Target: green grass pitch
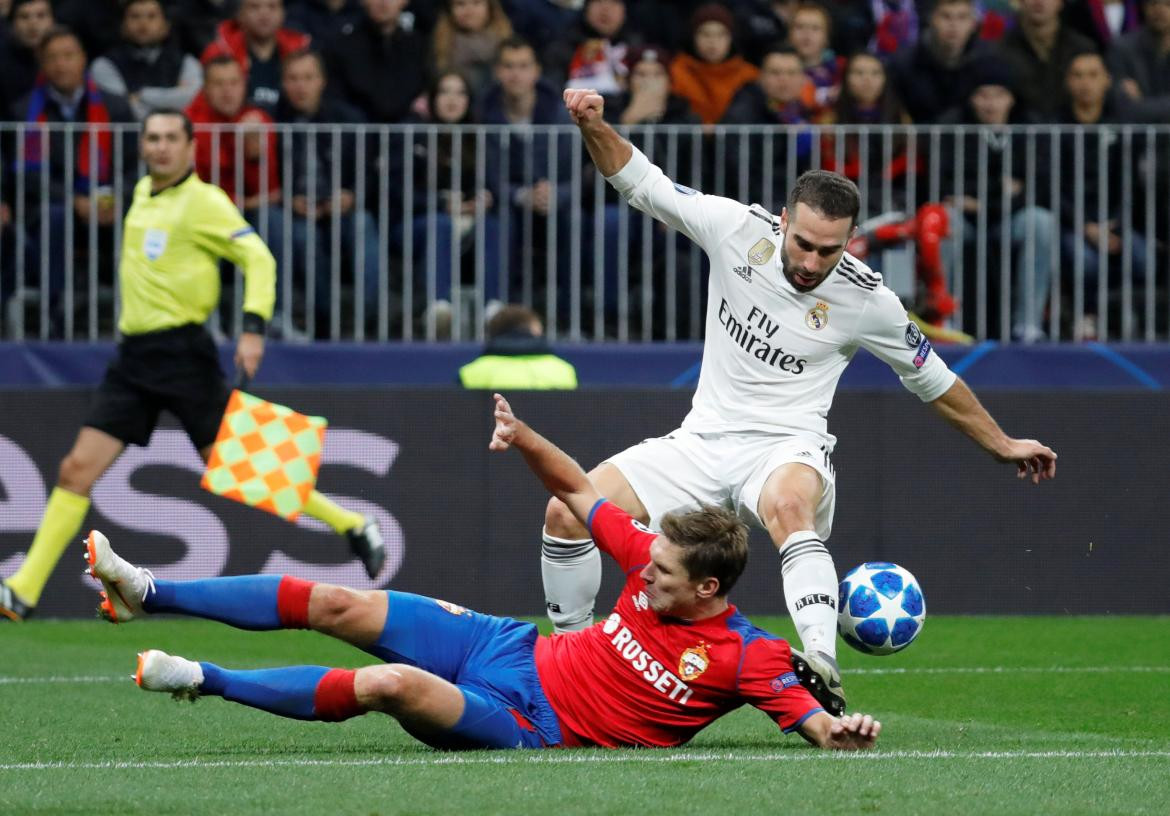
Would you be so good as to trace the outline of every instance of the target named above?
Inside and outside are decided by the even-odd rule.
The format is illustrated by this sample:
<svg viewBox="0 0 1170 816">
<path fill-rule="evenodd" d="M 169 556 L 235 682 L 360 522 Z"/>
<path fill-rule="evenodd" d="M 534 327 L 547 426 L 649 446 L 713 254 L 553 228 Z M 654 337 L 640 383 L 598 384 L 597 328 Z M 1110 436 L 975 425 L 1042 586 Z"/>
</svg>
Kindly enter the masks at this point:
<svg viewBox="0 0 1170 816">
<path fill-rule="evenodd" d="M 154 647 L 239 668 L 305 663 L 354 667 L 370 662 L 362 652 L 307 632 L 246 633 L 199 621 L 155 620 L 116 627 L 98 622 L 43 621 L 0 626 L 0 813 L 11 814 L 430 814 L 749 814 L 782 813 L 851 814 L 1170 814 L 1170 618 L 931 618 L 914 645 L 903 654 L 880 658 L 859 655 L 842 646 L 845 683 L 852 709 L 874 713 L 885 723 L 879 750 L 862 754 L 831 754 L 811 749 L 797 737 L 785 737 L 760 713 L 746 707 L 715 724 L 684 748 L 666 751 L 575 751 L 436 753 L 412 741 L 387 717 L 373 714 L 341 724 L 305 723 L 282 719 L 214 698 L 187 704 L 138 690 L 129 679 L 138 650 Z M 757 618 L 759 624 L 788 635 L 787 620 Z"/>
</svg>

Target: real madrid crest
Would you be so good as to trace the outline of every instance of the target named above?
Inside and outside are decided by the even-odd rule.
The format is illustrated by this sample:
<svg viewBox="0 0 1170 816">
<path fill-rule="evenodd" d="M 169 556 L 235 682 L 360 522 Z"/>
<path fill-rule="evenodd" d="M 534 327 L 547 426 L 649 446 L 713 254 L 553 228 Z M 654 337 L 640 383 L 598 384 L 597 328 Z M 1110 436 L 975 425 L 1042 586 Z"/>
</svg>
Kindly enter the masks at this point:
<svg viewBox="0 0 1170 816">
<path fill-rule="evenodd" d="M 829 321 L 828 304 L 818 301 L 815 306 L 806 313 L 806 325 L 811 329 L 816 330 L 820 330 L 827 326 Z"/>
<path fill-rule="evenodd" d="M 697 678 L 706 671 L 709 666 L 709 657 L 707 651 L 707 644 L 701 642 L 699 645 L 686 649 L 680 657 L 678 671 L 679 676 L 685 681 L 691 681 Z"/>
<path fill-rule="evenodd" d="M 766 238 L 762 238 L 752 246 L 747 253 L 747 257 L 750 264 L 758 266 L 767 263 L 772 256 L 775 250 L 775 245 Z"/>
</svg>

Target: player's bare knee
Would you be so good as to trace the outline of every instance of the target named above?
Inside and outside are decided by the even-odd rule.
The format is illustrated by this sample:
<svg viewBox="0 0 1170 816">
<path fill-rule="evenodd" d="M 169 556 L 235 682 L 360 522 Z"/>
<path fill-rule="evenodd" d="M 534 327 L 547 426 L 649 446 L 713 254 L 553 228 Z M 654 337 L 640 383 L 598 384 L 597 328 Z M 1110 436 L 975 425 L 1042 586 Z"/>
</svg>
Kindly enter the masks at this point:
<svg viewBox="0 0 1170 816">
<path fill-rule="evenodd" d="M 364 601 L 364 593 L 337 585 L 319 583 L 313 587 L 309 603 L 309 621 L 312 628 L 327 633 L 335 633 L 343 630 L 349 620 L 360 614 L 360 606 Z"/>
<path fill-rule="evenodd" d="M 580 523 L 565 504 L 558 499 L 552 498 L 546 507 L 545 522 L 545 533 L 558 539 L 573 540 L 589 538 L 588 532 Z"/>
<path fill-rule="evenodd" d="M 391 713 L 400 713 L 408 709 L 416 684 L 414 674 L 408 671 L 407 667 L 397 664 L 362 667 L 355 673 L 355 695 L 359 703 L 369 709 Z"/>
</svg>

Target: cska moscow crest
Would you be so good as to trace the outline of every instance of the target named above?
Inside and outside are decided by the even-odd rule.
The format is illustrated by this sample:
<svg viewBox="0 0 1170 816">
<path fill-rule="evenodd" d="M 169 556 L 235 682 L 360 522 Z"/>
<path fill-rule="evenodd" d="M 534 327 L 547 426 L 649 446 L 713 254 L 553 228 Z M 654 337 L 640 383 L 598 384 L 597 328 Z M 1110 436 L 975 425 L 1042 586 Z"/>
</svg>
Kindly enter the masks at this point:
<svg viewBox="0 0 1170 816">
<path fill-rule="evenodd" d="M 684 682 L 693 681 L 705 672 L 709 666 L 709 659 L 706 643 L 700 643 L 699 645 L 686 649 L 682 654 L 679 661 L 678 674 Z"/>
<path fill-rule="evenodd" d="M 443 600 L 435 599 L 435 602 L 442 608 L 453 615 L 460 616 L 471 614 L 466 608 Z"/>
</svg>

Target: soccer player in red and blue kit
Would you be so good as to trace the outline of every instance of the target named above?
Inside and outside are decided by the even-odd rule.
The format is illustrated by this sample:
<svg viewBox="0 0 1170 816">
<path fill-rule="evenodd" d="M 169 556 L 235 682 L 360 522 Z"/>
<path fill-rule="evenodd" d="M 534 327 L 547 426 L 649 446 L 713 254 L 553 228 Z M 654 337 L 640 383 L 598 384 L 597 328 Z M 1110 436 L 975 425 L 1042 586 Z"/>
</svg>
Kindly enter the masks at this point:
<svg viewBox="0 0 1170 816">
<path fill-rule="evenodd" d="M 574 512 L 627 574 L 627 581 L 610 617 L 586 630 L 540 638 L 533 624 L 480 614 L 446 602 L 395 591 L 365 592 L 283 576 L 240 576 L 188 581 L 161 581 L 117 556 L 97 530 L 86 539 L 90 571 L 104 586 L 103 614 L 118 623 L 153 612 L 182 613 L 221 621 L 245 629 L 310 628 L 351 643 L 385 662 L 352 671 L 307 665 L 241 672 L 152 650 L 140 654 L 135 681 L 144 689 L 183 696 L 214 695 L 287 717 L 335 722 L 376 710 L 392 715 L 416 739 L 438 748 L 665 747 L 681 745 L 714 720 L 746 703 L 761 709 L 786 732 L 796 731 L 814 745 L 838 750 L 873 747 L 882 725 L 866 714 L 831 717 L 796 679 L 787 642 L 752 625 L 726 598 L 747 560 L 747 528 L 730 512 L 711 506 L 664 518 L 662 534 L 652 533 L 599 494 L 577 462 L 515 417 L 505 399 L 497 394 L 492 450 L 518 449 L 549 491 Z"/>
</svg>

